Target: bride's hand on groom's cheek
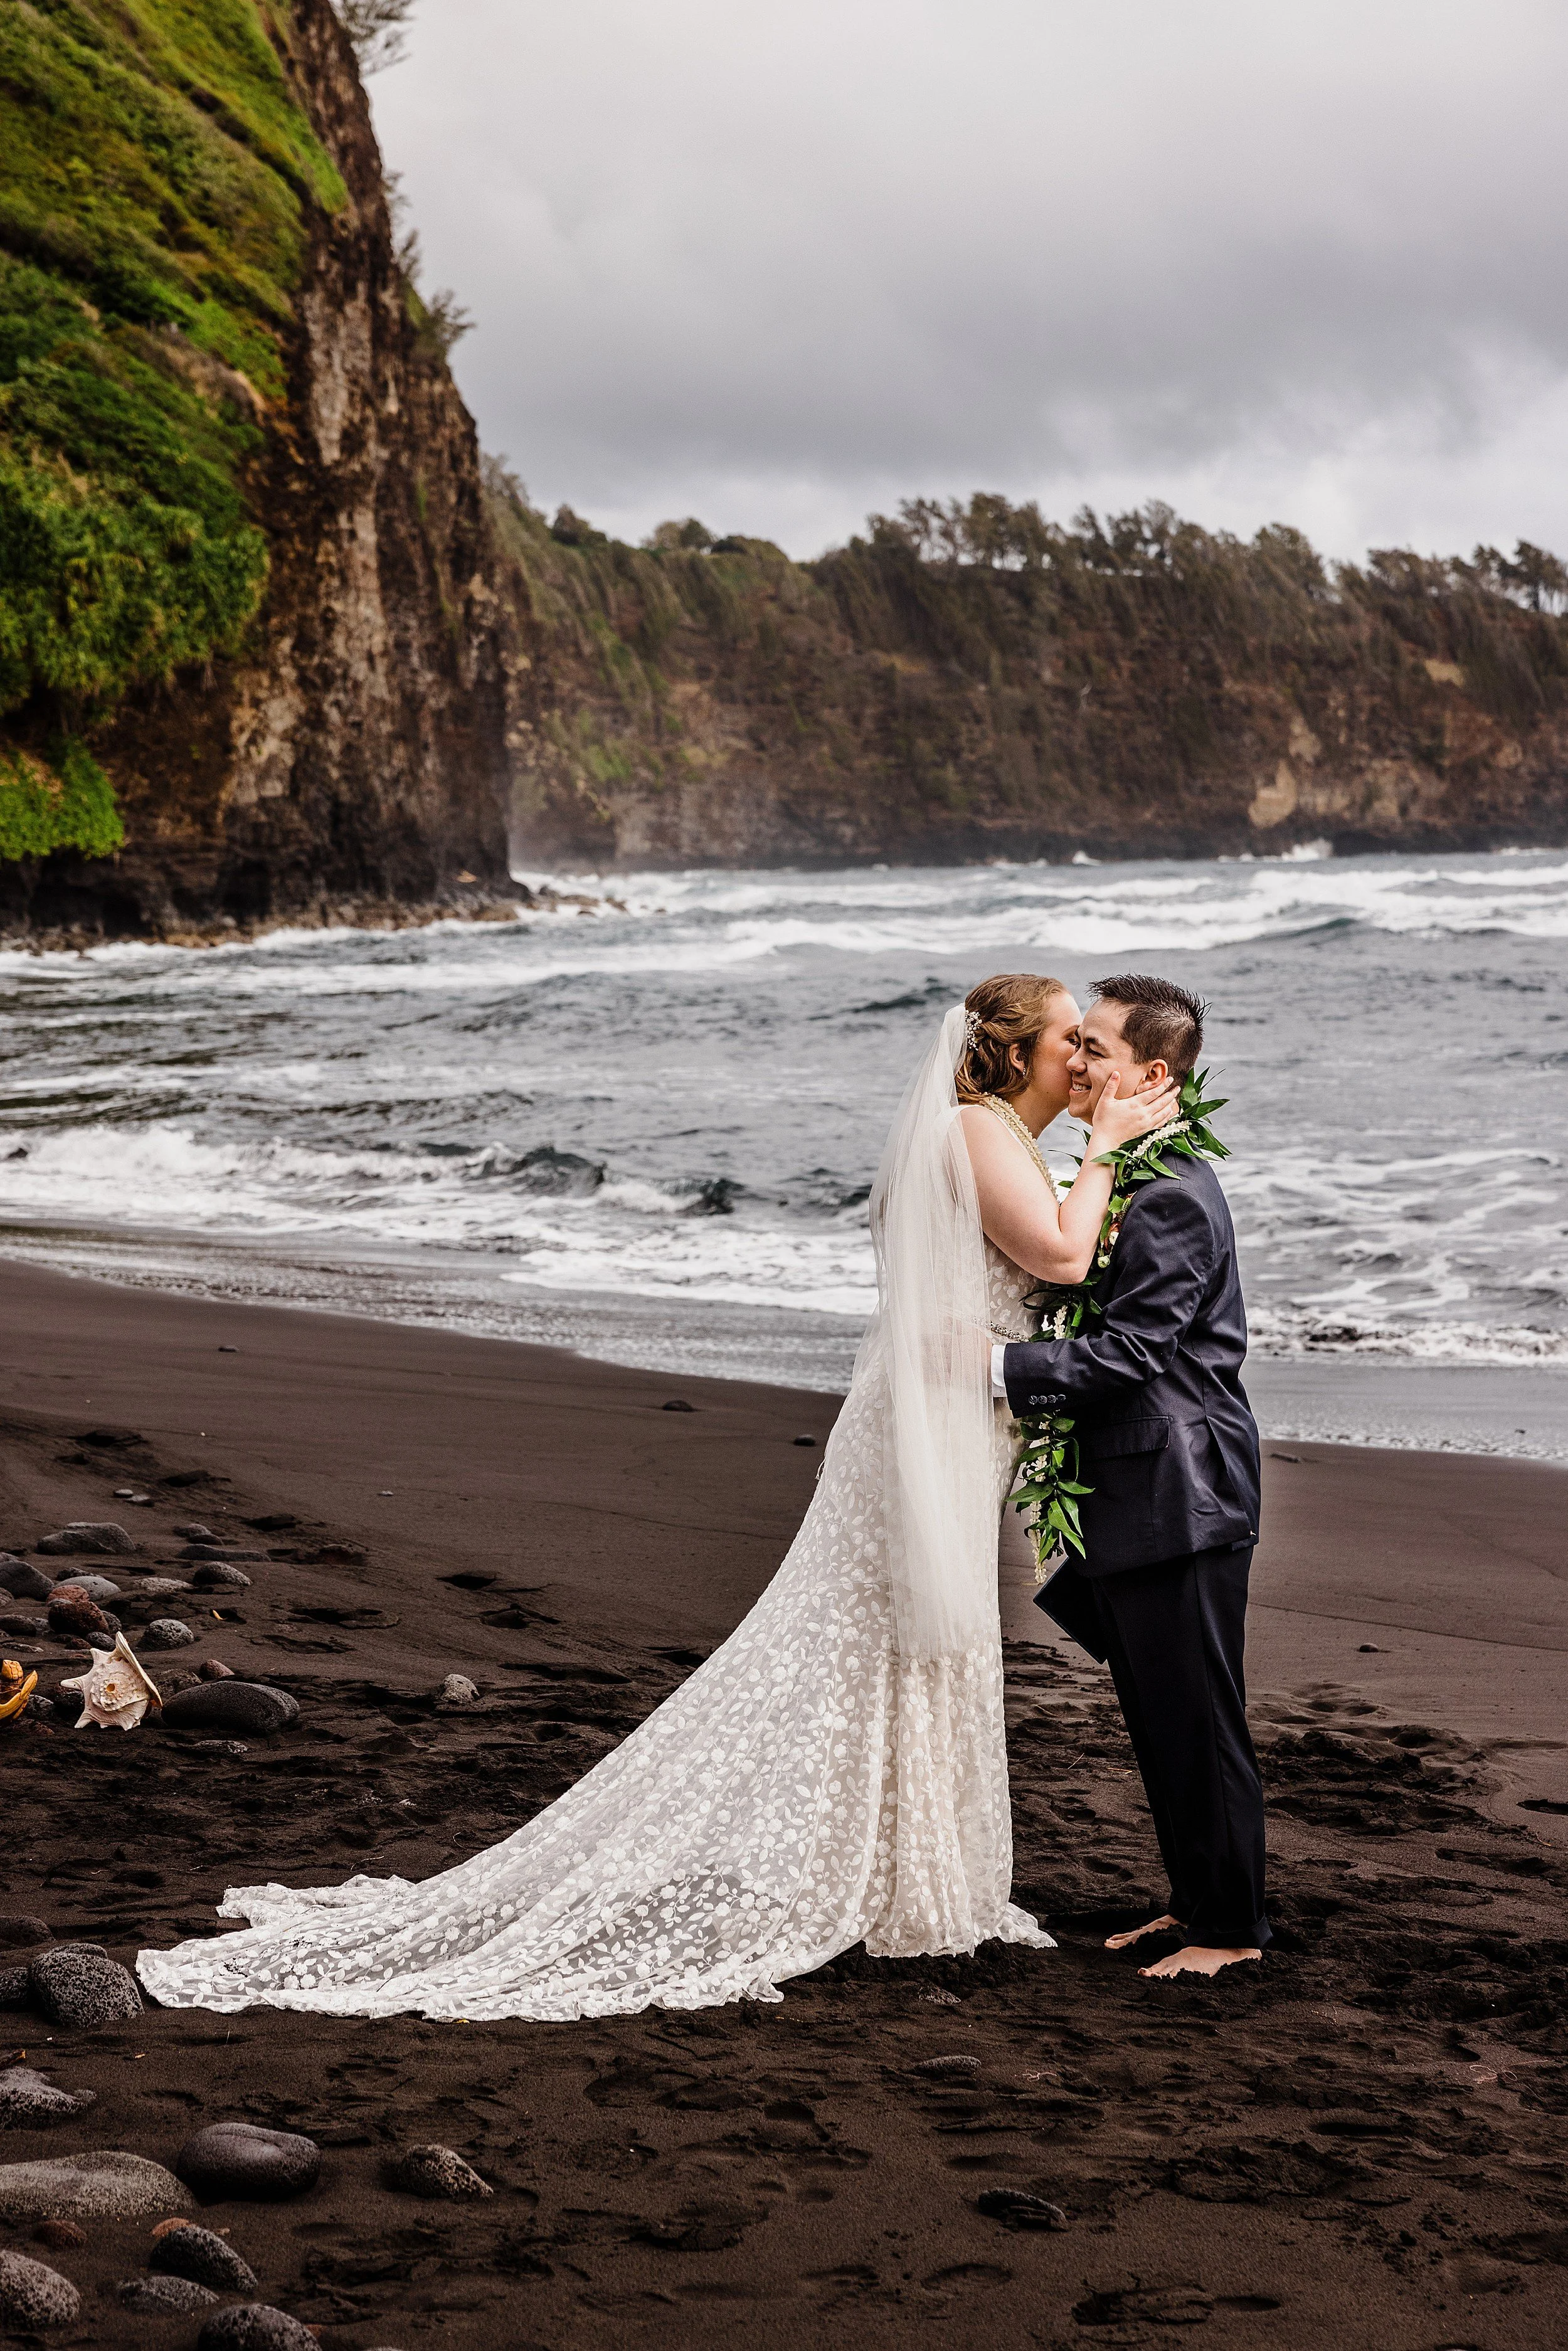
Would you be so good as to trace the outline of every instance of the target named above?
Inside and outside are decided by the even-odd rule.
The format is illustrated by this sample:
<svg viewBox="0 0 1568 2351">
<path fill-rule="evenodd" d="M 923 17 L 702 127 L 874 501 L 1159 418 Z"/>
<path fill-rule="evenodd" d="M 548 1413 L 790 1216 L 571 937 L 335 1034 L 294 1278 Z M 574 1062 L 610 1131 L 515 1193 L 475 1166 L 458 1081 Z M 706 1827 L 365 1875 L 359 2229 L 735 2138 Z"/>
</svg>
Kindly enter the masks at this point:
<svg viewBox="0 0 1568 2351">
<path fill-rule="evenodd" d="M 1102 1149 L 1122 1147 L 1178 1115 L 1180 1083 L 1173 1079 L 1149 1092 L 1121 1094 L 1121 1072 L 1113 1071 L 1107 1078 L 1095 1106 L 1091 1131 L 1092 1141 Z"/>
</svg>

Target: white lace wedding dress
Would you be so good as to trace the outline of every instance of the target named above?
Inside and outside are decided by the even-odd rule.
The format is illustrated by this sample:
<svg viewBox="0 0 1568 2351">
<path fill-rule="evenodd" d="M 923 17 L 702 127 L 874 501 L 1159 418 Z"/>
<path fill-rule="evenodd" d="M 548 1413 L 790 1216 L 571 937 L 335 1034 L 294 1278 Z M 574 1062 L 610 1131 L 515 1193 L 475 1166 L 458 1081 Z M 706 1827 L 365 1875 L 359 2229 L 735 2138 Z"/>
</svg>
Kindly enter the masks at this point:
<svg viewBox="0 0 1568 2351">
<path fill-rule="evenodd" d="M 165 2005 L 234 2011 L 252 2004 L 338 2014 L 559 2020 L 781 1997 L 778 1986 L 862 1942 L 876 1956 L 968 1953 L 988 1938 L 1051 1949 L 1052 1939 L 1010 1901 L 1012 1852 L 993 1544 L 988 1633 L 959 1652 L 936 1656 L 902 1655 L 895 1619 L 894 1541 L 884 1500 L 891 1390 L 875 1361 L 862 1365 L 829 1442 L 816 1493 L 786 1562 L 740 1626 L 643 1724 L 565 1794 L 504 1842 L 425 1882 L 356 1877 L 339 1886 L 295 1890 L 277 1884 L 229 1890 L 219 1915 L 250 1921 L 246 1931 L 139 1955 L 141 1980 Z M 1030 1336 L 1027 1275 L 985 1243 L 985 1301 L 996 1336 Z M 991 1416 L 992 1532 L 1014 1470 L 1014 1426 L 999 1404 Z"/>
</svg>

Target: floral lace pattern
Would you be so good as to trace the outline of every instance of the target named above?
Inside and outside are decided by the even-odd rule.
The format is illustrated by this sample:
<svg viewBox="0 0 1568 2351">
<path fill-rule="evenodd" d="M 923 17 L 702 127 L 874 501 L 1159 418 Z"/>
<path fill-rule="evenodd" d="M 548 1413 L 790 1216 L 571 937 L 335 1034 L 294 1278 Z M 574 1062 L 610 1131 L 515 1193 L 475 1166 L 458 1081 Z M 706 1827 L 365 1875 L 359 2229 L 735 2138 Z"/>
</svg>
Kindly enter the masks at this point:
<svg viewBox="0 0 1568 2351">
<path fill-rule="evenodd" d="M 162 2004 L 234 2012 L 253 2004 L 335 2014 L 558 2020 L 781 1998 L 778 1986 L 861 1942 L 883 1957 L 969 1952 L 987 1938 L 1051 1948 L 1052 1939 L 1010 1901 L 1012 1852 L 999 1635 L 957 1657 L 906 1663 L 894 1646 L 882 1468 L 885 1398 L 876 1379 L 862 1379 L 845 1400 L 806 1520 L 777 1575 L 736 1633 L 617 1749 L 513 1836 L 423 1883 L 360 1876 L 336 1886 L 297 1891 L 276 1884 L 229 1890 L 219 1915 L 250 1922 L 246 1932 L 139 1954 L 141 1980 Z M 1028 1277 L 988 1245 L 990 1305 L 1000 1328 L 1029 1336 Z M 998 1514 L 1014 1469 L 1014 1423 L 997 1408 Z"/>
</svg>

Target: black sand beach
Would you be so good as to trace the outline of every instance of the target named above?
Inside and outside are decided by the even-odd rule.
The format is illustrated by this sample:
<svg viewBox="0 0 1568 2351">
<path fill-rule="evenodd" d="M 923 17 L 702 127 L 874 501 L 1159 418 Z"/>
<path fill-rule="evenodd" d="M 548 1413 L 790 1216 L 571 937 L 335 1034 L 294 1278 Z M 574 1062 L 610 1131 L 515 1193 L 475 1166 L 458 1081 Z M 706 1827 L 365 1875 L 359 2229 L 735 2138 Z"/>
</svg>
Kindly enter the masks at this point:
<svg viewBox="0 0 1568 2351">
<path fill-rule="evenodd" d="M 293 2202 L 212 2207 L 274 2302 L 349 2351 L 429 2339 L 464 2347 L 904 2341 L 924 2321 L 955 2344 L 1142 2345 L 1200 2324 L 1209 2344 L 1526 2351 L 1560 2339 L 1568 2313 L 1568 1748 L 1563 1733 L 1568 1473 L 1525 1462 L 1271 1445 L 1249 1666 L 1270 1807 L 1276 1948 L 1213 1984 L 1146 1984 L 1100 1939 L 1161 1891 L 1135 1775 L 1104 1678 L 1046 1640 L 1019 1570 L 1006 1578 L 1018 1890 L 1062 1947 L 911 1964 L 841 1959 L 770 2006 L 544 2028 L 159 2012 L 94 2032 L 8 2013 L 5 2045 L 98 2103 L 63 2125 L 5 2132 L 0 2162 L 112 2147 L 169 2162 L 199 2124 L 233 2117 L 309 2133 L 325 2150 L 320 2185 Z M 131 1631 L 172 1605 L 133 1597 L 195 1520 L 263 1552 L 235 1605 L 174 1604 L 201 1637 L 152 1667 L 214 1656 L 298 1698 L 298 1726 L 227 1756 L 165 1727 L 103 1733 L 0 1725 L 5 1829 L 0 1908 L 114 1955 L 211 1930 L 223 1887 L 271 1876 L 303 1885 L 368 1870 L 423 1876 L 509 1832 L 621 1737 L 729 1629 L 779 1562 L 809 1496 L 832 1398 L 641 1373 L 507 1343 L 153 1296 L 5 1266 L 3 1545 L 26 1552 L 66 1520 L 121 1520 L 141 1548 L 110 1573 Z M 113 2290 L 144 2268 L 152 2223 L 89 2223 L 83 2246 L 52 2252 L 5 2224 L 0 2243 L 54 2262 L 84 2290 L 82 2318 L 54 2342 L 193 2345 L 199 2322 L 132 2316 Z M 483 2203 L 426 2202 L 387 2184 L 395 2151 L 428 2140 L 456 2147 L 497 2190 Z M 86 1653 L 10 1628 L 2 1645 L 53 1687 Z M 1059 2205 L 1064 2226 L 1020 2230 L 980 2203 L 1009 2189 Z M 478 1683 L 476 1711 L 436 1713 L 430 1696 L 453 1671 Z"/>
</svg>

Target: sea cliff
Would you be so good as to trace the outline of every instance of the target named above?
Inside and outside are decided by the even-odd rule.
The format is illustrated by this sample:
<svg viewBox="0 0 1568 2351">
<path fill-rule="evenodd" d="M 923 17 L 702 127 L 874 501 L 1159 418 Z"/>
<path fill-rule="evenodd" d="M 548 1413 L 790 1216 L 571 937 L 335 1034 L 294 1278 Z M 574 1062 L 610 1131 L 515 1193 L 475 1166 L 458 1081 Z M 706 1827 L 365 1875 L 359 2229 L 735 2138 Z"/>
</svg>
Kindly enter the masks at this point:
<svg viewBox="0 0 1568 2351">
<path fill-rule="evenodd" d="M 1458 563 L 1391 550 L 1331 571 L 1298 532 L 1277 527 L 1247 542 L 1208 533 L 1161 508 L 1060 529 L 999 499 L 979 499 L 934 544 L 918 508 L 810 564 L 755 539 L 632 549 L 605 540 L 569 514 L 552 528 L 494 468 L 489 483 L 504 590 L 532 656 L 513 675 L 514 853 L 520 864 L 645 865 L 879 859 L 942 862 L 995 856 L 1239 854 L 1327 839 L 1341 850 L 1473 848 L 1568 840 L 1568 628 L 1551 558 L 1541 574 L 1488 549 Z"/>
<path fill-rule="evenodd" d="M 0 918 L 41 932 L 204 933 L 285 915 L 335 916 L 381 903 L 466 903 L 505 883 L 504 624 L 487 579 L 489 542 L 474 428 L 448 375 L 441 331 L 399 264 L 368 107 L 350 43 L 327 0 L 0 0 Z"/>
</svg>

